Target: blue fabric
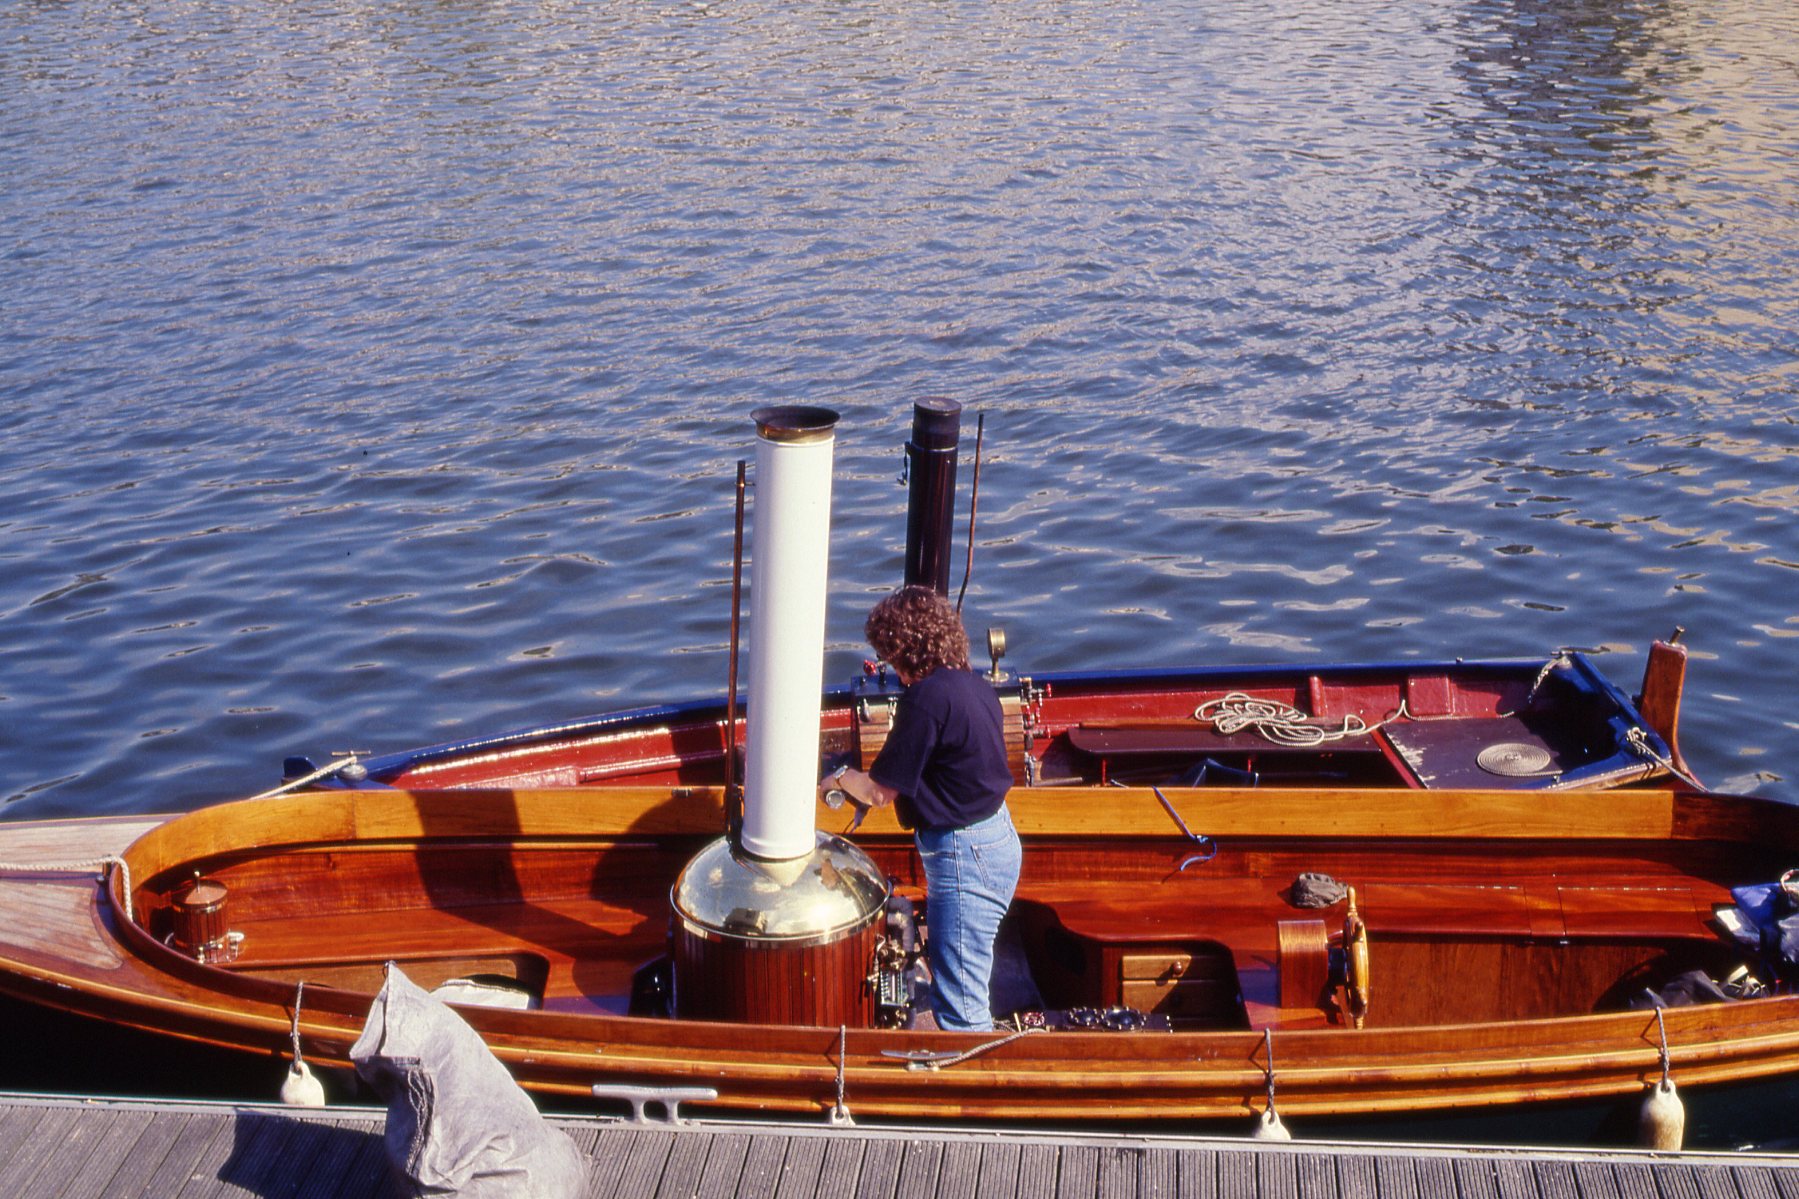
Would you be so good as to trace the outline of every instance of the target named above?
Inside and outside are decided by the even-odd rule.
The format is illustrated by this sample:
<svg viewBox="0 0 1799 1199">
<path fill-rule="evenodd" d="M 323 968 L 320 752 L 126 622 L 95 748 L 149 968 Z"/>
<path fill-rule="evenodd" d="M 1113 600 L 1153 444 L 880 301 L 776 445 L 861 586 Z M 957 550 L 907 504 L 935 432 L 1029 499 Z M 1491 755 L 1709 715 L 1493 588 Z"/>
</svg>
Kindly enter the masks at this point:
<svg viewBox="0 0 1799 1199">
<path fill-rule="evenodd" d="M 898 813 L 906 827 L 940 830 L 967 827 L 995 814 L 1013 783 L 1006 752 L 1002 711 L 991 683 L 968 670 L 942 667 L 914 683 L 901 694 L 890 736 L 868 771 L 872 778 L 899 794 Z"/>
<path fill-rule="evenodd" d="M 927 883 L 927 957 L 932 973 L 933 1004 L 938 1027 L 947 1030 L 990 1030 L 993 1026 L 989 1005 L 996 937 L 1017 885 L 1022 862 L 1022 847 L 1004 803 L 994 815 L 967 828 L 941 830 L 919 829 L 915 836 Z"/>
<path fill-rule="evenodd" d="M 1767 883 L 1734 888 L 1732 892 L 1737 908 L 1751 927 L 1737 938 L 1758 949 L 1770 958 L 1789 965 L 1799 965 L 1799 912 L 1792 911 L 1792 904 L 1786 900 L 1780 883 Z"/>
</svg>

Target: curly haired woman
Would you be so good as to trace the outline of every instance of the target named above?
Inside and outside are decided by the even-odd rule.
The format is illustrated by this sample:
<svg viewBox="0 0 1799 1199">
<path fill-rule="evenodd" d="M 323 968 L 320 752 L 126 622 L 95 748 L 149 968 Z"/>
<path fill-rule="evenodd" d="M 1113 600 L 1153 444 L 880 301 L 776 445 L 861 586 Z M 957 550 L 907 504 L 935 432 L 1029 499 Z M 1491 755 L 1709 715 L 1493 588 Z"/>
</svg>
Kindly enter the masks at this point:
<svg viewBox="0 0 1799 1199">
<path fill-rule="evenodd" d="M 1001 709 L 992 686 L 969 669 L 967 635 L 954 608 L 931 588 L 911 586 L 893 593 L 875 605 L 865 624 L 866 639 L 904 684 L 889 739 L 866 773 L 845 766 L 820 785 L 844 790 L 859 804 L 895 807 L 902 823 L 913 831 L 926 878 L 929 934 L 926 945 L 937 1025 L 946 1030 L 991 1030 L 989 1003 L 996 936 L 1017 884 L 1023 852 L 1004 800 L 1012 781 L 1005 750 Z"/>
</svg>

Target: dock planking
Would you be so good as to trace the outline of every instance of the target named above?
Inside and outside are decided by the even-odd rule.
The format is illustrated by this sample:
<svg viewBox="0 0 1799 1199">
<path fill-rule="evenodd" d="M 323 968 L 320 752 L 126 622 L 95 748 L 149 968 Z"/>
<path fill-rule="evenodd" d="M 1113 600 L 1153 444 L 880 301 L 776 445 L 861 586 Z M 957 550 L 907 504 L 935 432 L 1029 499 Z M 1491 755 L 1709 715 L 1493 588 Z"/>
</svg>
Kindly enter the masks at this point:
<svg viewBox="0 0 1799 1199">
<path fill-rule="evenodd" d="M 1193 1138 L 726 1122 L 640 1125 L 618 1120 L 554 1117 L 590 1160 L 587 1195 L 600 1199 L 851 1196 L 861 1199 L 975 1199 L 1767 1199 L 1799 1199 L 1799 1156 L 1482 1149 L 1419 1145 L 1269 1143 L 1211 1137 Z M 334 1108 L 309 1111 L 257 1105 L 0 1095 L 0 1194 L 12 1199 L 390 1199 L 401 1192 L 389 1178 L 381 1140 L 384 1115 L 378 1108 Z"/>
</svg>

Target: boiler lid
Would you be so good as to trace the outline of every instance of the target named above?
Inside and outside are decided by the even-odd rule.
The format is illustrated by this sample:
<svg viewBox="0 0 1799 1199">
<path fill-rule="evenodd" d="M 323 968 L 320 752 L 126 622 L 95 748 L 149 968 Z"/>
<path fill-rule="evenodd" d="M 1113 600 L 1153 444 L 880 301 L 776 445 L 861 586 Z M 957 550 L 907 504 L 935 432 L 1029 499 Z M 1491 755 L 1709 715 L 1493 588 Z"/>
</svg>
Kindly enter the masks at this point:
<svg viewBox="0 0 1799 1199">
<path fill-rule="evenodd" d="M 680 873 L 670 897 L 677 915 L 710 931 L 755 941 L 813 938 L 861 926 L 881 910 L 889 894 L 886 878 L 864 851 L 839 836 L 819 831 L 813 851 L 808 856 L 783 862 L 768 862 L 733 853 L 729 842 L 722 837 L 699 852 Z"/>
</svg>

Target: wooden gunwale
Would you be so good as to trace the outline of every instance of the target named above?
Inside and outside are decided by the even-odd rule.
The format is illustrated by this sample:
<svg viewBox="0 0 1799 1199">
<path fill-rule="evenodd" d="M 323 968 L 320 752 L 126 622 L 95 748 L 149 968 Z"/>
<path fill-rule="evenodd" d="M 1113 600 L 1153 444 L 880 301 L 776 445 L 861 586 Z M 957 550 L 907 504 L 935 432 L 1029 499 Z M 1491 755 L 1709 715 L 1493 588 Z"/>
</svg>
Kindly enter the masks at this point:
<svg viewBox="0 0 1799 1199">
<path fill-rule="evenodd" d="M 1264 1084 L 1259 1031 L 1139 1035 L 1057 1033 L 1025 1038 L 943 1072 L 913 1072 L 879 1054 L 883 1048 L 967 1048 L 982 1036 L 856 1030 L 849 1034 L 845 1081 L 862 1108 L 894 1114 L 1091 1115 L 1097 1106 L 1119 1116 L 1223 1114 L 1256 1110 Z M 1380 1112 L 1630 1093 L 1660 1073 L 1652 1014 L 1629 1012 L 1423 1029 L 1299 1030 L 1275 1033 L 1281 1107 L 1296 1112 Z M 481 840 L 509 832 L 533 845 L 564 847 L 590 839 L 709 835 L 721 813 L 716 789 L 473 793 L 329 792 L 203 809 L 148 830 L 125 851 L 139 888 L 189 863 L 258 850 L 373 844 L 401 848 L 431 836 Z M 1520 793 L 1328 792 L 1281 796 L 1285 814 L 1271 820 L 1266 793 L 1209 790 L 1166 793 L 1197 827 L 1218 836 L 1280 836 L 1295 824 L 1337 836 L 1403 836 L 1414 839 L 1729 840 L 1749 829 L 1792 845 L 1794 820 L 1773 804 L 1657 791 L 1601 793 L 1569 807 Z M 836 1030 L 653 1021 L 608 1015 L 480 1013 L 471 1015 L 499 1056 L 530 1086 L 573 1095 L 603 1077 L 711 1083 L 740 1105 L 805 1112 L 829 1105 L 836 1079 Z M 18 959 L 0 985 L 57 1006 L 195 1040 L 273 1053 L 286 1047 L 292 994 L 285 985 L 196 965 L 100 910 L 94 930 L 118 937 L 133 951 L 117 976 Z M 1674 1077 L 1699 1083 L 1758 1077 L 1799 1068 L 1799 996 L 1666 1013 Z M 1176 837 L 1166 814 L 1147 790 L 1015 792 L 1014 814 L 1025 836 Z M 311 1053 L 340 1058 L 359 1030 L 367 996 L 309 989 L 300 1029 Z M 897 838 L 880 826 L 876 813 L 866 831 Z"/>
<path fill-rule="evenodd" d="M 712 787 L 436 791 L 323 791 L 218 805 L 174 818 L 147 833 L 126 851 L 140 882 L 176 865 L 237 850 L 291 845 L 491 836 L 522 838 L 712 836 L 723 826 L 722 790 Z M 1716 825 L 1695 809 L 1675 818 L 1677 803 L 1698 805 L 1713 797 L 1656 789 L 1560 793 L 1554 801 L 1526 791 L 1429 791 L 1349 788 L 1280 792 L 1277 801 L 1258 789 L 1163 788 L 1165 795 L 1195 829 L 1212 836 L 1544 840 L 1694 840 L 1711 838 L 1735 825 Z M 1176 830 L 1151 788 L 1014 788 L 1009 805 L 1021 835 L 1163 836 Z M 890 808 L 869 813 L 862 835 L 903 834 Z M 833 828 L 844 818 L 820 805 L 819 827 Z"/>
</svg>

